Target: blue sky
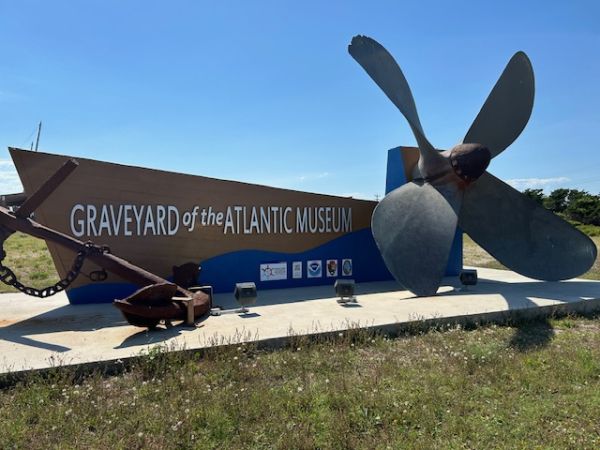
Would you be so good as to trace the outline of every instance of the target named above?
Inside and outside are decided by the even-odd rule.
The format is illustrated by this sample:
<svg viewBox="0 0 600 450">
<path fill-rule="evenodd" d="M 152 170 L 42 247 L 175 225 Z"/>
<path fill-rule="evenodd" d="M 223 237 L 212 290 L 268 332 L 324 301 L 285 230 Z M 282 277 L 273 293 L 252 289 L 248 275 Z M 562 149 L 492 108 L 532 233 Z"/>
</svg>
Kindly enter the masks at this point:
<svg viewBox="0 0 600 450">
<path fill-rule="evenodd" d="M 383 194 L 387 148 L 415 143 L 406 121 L 346 51 L 352 35 L 365 34 L 377 39 L 395 56 L 410 83 L 426 134 L 436 147 L 449 148 L 459 143 L 513 52 L 524 50 L 531 58 L 536 76 L 536 99 L 532 117 L 522 136 L 490 165 L 491 172 L 519 187 L 573 187 L 600 193 L 600 3 L 569 1 L 435 2 L 239 1 L 206 2 L 198 1 L 0 1 L 0 193 L 20 188 L 5 147 L 13 146 L 29 148 L 37 122 L 43 120 L 40 150 L 51 152 L 310 191 L 370 198 Z"/>
</svg>

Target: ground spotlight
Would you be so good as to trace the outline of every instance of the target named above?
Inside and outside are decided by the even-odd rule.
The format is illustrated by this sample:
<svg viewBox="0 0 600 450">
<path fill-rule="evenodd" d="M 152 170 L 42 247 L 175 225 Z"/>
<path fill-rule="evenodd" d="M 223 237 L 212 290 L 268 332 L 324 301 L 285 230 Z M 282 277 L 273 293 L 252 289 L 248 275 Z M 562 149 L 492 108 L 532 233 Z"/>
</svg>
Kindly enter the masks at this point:
<svg viewBox="0 0 600 450">
<path fill-rule="evenodd" d="M 223 309 L 216 307 L 211 309 L 211 315 L 217 316 L 225 314 L 238 313 L 245 314 L 249 312 L 248 306 L 254 305 L 256 303 L 257 295 L 257 290 L 254 282 L 242 282 L 240 283 L 236 283 L 234 290 L 234 295 L 240 307 L 232 309 Z"/>
<path fill-rule="evenodd" d="M 341 304 L 353 303 L 357 303 L 355 295 L 355 281 L 351 279 L 337 279 L 334 284 L 334 288 L 335 292 L 338 297 L 337 302 Z"/>
<path fill-rule="evenodd" d="M 244 282 L 242 283 L 236 283 L 234 291 L 234 295 L 239 304 L 243 310 L 248 306 L 255 305 L 257 296 L 257 291 L 256 286 L 254 282 Z"/>
<path fill-rule="evenodd" d="M 459 276 L 460 281 L 463 286 L 461 290 L 466 291 L 468 286 L 473 286 L 477 284 L 478 280 L 477 270 L 473 269 L 463 269 Z"/>
</svg>

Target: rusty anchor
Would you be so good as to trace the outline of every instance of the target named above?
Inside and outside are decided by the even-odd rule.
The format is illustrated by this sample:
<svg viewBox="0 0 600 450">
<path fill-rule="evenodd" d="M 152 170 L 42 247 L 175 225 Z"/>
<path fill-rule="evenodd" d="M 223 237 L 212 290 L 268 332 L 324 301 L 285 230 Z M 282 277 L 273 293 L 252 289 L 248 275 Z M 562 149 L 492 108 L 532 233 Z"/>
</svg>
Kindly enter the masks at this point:
<svg viewBox="0 0 600 450">
<path fill-rule="evenodd" d="M 0 280 L 27 294 L 43 298 L 53 295 L 67 288 L 80 273 L 84 260 L 87 259 L 103 268 L 101 272 L 108 271 L 142 288 L 125 299 L 115 299 L 113 304 L 119 309 L 130 324 L 143 327 L 154 328 L 162 321 L 184 320 L 188 325 L 193 325 L 196 319 L 209 313 L 212 301 L 212 292 L 209 287 L 193 288 L 188 286 L 184 287 L 166 280 L 111 253 L 107 247 L 96 244 L 90 241 L 84 242 L 36 222 L 30 216 L 58 187 L 78 166 L 77 160 L 69 159 L 30 196 L 21 205 L 15 212 L 0 206 Z M 53 285 L 43 289 L 28 287 L 19 282 L 13 271 L 1 263 L 5 256 L 3 242 L 16 231 L 55 243 L 76 253 L 75 261 L 66 276 Z M 98 274 L 98 281 L 103 278 Z"/>
</svg>

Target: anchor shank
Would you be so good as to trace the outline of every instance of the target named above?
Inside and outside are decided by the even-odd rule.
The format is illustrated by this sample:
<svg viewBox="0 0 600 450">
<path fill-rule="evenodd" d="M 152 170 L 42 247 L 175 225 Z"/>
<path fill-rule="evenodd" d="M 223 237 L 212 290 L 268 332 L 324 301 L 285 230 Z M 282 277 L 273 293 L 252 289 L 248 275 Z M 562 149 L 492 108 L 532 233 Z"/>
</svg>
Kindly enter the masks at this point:
<svg viewBox="0 0 600 450">
<path fill-rule="evenodd" d="M 15 214 L 17 217 L 24 218 L 29 217 L 60 185 L 80 164 L 74 159 L 69 159 L 29 197 L 25 201 L 19 208 Z"/>
<path fill-rule="evenodd" d="M 56 231 L 38 223 L 30 218 L 22 218 L 12 214 L 6 208 L 0 207 L 0 225 L 10 230 L 23 232 L 23 233 L 55 243 L 75 252 L 79 251 L 85 247 L 85 243 L 66 234 Z M 113 273 L 137 285 L 144 286 L 159 283 L 166 283 L 166 280 L 131 263 L 115 255 L 108 253 L 103 253 L 98 246 L 98 251 L 94 251 L 89 253 L 86 258 Z M 185 289 L 178 286 L 178 294 L 191 297 L 194 295 Z"/>
</svg>

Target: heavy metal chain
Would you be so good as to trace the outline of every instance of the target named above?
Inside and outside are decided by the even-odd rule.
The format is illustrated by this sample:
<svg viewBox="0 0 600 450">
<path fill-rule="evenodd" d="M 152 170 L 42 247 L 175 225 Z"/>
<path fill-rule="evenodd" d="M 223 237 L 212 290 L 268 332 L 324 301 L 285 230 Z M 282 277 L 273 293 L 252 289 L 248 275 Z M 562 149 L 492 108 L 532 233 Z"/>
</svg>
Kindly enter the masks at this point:
<svg viewBox="0 0 600 450">
<path fill-rule="evenodd" d="M 109 253 L 108 247 L 96 247 L 89 241 L 77 254 L 71 268 L 65 277 L 53 285 L 40 289 L 23 285 L 17 278 L 14 272 L 9 268 L 5 266 L 0 262 L 0 280 L 6 284 L 14 287 L 25 294 L 41 298 L 46 298 L 66 289 L 77 277 L 81 271 L 85 258 L 89 253 L 96 252 Z"/>
</svg>

